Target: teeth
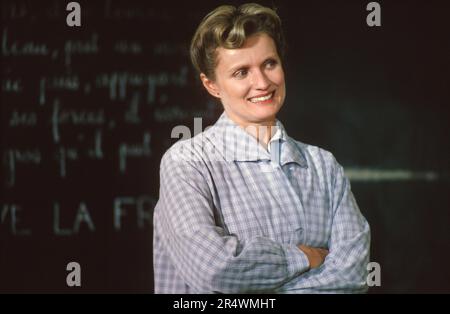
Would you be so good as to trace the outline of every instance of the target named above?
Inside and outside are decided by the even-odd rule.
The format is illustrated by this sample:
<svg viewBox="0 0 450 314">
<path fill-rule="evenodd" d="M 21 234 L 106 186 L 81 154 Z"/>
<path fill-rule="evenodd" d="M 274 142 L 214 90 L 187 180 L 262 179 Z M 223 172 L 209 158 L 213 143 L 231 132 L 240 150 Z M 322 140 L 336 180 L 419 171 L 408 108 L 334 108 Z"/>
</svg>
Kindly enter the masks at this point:
<svg viewBox="0 0 450 314">
<path fill-rule="evenodd" d="M 272 98 L 273 94 L 273 91 L 272 93 L 266 96 L 260 97 L 250 98 L 250 101 L 254 103 L 264 101 L 269 99 Z"/>
</svg>

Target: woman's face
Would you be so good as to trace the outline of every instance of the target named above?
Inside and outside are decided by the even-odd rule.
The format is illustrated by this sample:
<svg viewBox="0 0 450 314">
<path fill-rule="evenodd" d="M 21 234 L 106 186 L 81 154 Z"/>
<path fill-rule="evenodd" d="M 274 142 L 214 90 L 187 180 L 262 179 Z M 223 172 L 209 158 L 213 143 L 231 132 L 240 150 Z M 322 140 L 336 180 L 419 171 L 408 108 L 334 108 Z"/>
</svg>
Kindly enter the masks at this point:
<svg viewBox="0 0 450 314">
<path fill-rule="evenodd" d="M 212 81 L 202 74 L 201 79 L 207 90 L 214 96 L 220 98 L 226 112 L 233 121 L 244 127 L 255 124 L 264 125 L 273 125 L 277 114 L 283 104 L 285 97 L 285 83 L 284 74 L 280 58 L 277 53 L 276 46 L 272 38 L 263 32 L 248 37 L 243 46 L 238 49 L 227 49 L 220 47 L 217 50 L 218 63 L 215 70 L 216 80 Z"/>
</svg>

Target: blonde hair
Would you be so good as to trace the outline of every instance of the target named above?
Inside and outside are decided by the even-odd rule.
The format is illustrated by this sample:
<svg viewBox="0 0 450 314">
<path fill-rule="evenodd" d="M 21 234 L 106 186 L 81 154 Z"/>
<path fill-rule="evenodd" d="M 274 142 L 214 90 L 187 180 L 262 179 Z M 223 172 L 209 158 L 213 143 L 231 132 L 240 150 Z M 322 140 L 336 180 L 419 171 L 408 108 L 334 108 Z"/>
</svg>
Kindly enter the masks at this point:
<svg viewBox="0 0 450 314">
<path fill-rule="evenodd" d="M 245 41 L 248 37 L 257 33 L 264 33 L 270 36 L 274 41 L 279 55 L 282 60 L 284 56 L 285 42 L 281 27 L 281 20 L 275 11 L 267 7 L 253 3 L 249 3 L 236 7 L 229 5 L 219 6 L 204 17 L 197 29 L 192 39 L 190 49 L 191 62 L 199 73 L 204 73 L 210 80 L 215 80 L 215 69 L 217 65 L 217 59 L 216 48 L 221 47 L 228 49 L 236 49 L 242 47 Z"/>
</svg>

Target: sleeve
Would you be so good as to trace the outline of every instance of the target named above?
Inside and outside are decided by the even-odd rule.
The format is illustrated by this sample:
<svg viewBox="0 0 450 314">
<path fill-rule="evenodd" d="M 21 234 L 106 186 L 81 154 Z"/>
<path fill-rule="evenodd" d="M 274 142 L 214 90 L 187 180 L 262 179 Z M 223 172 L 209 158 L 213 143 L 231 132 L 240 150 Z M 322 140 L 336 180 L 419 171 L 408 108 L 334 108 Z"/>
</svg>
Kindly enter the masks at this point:
<svg viewBox="0 0 450 314">
<path fill-rule="evenodd" d="M 294 245 L 286 245 L 277 243 L 267 238 L 257 237 L 248 242 L 243 243 L 234 235 L 227 234 L 225 229 L 215 223 L 213 199 L 205 175 L 205 165 L 201 162 L 181 161 L 177 158 L 169 158 L 166 154 L 161 163 L 160 176 L 161 174 L 160 197 L 155 209 L 155 224 L 159 224 L 158 228 L 161 232 L 161 240 L 167 255 L 186 284 L 200 292 L 207 293 L 245 293 L 268 292 L 273 291 L 299 274 L 309 269 L 309 263 L 305 254 Z"/>
<path fill-rule="evenodd" d="M 370 249 L 370 228 L 368 222 L 361 213 L 353 195 L 348 178 L 345 177 L 343 169 L 333 158 L 334 163 L 333 170 L 333 181 L 331 193 L 332 200 L 333 216 L 331 235 L 329 242 L 329 253 L 321 266 L 298 276 L 294 281 L 296 281 L 293 290 L 300 289 L 321 293 L 365 293 L 368 289 L 366 282 L 367 276 L 367 265 L 369 261 Z"/>
</svg>

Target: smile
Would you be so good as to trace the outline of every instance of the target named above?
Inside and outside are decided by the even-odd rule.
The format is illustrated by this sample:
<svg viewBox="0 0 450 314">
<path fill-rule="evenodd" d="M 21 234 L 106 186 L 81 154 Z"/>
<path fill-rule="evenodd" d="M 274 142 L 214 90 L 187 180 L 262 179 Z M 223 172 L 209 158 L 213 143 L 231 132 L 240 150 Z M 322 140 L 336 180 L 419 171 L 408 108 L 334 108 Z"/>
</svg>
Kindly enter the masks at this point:
<svg viewBox="0 0 450 314">
<path fill-rule="evenodd" d="M 273 98 L 275 92 L 271 92 L 271 93 L 264 96 L 254 97 L 248 99 L 249 101 L 253 103 L 257 103 L 267 101 Z"/>
</svg>

